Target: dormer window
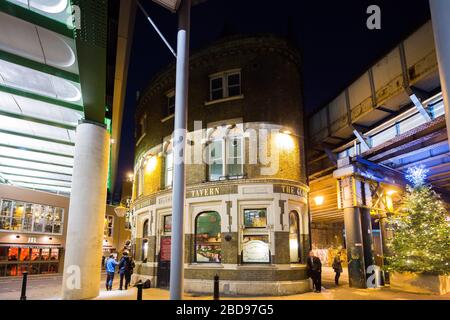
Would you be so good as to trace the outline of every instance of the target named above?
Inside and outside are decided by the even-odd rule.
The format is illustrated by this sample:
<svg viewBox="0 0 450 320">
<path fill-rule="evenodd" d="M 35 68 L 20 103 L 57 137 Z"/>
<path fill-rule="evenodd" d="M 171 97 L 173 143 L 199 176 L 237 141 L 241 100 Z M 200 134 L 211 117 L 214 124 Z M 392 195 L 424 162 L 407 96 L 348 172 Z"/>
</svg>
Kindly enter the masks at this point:
<svg viewBox="0 0 450 320">
<path fill-rule="evenodd" d="M 242 95 L 241 94 L 241 70 L 233 70 L 215 74 L 210 76 L 210 100 L 213 101 Z"/>
</svg>

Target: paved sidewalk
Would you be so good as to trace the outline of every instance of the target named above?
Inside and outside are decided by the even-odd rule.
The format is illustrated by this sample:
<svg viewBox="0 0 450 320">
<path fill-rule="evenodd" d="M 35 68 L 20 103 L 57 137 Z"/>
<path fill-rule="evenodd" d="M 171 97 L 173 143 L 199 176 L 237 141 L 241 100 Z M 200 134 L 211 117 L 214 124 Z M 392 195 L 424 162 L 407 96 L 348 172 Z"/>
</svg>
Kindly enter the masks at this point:
<svg viewBox="0 0 450 320">
<path fill-rule="evenodd" d="M 387 287 L 378 289 L 354 289 L 348 287 L 348 282 L 347 271 L 345 270 L 341 277 L 340 286 L 336 287 L 334 284 L 334 274 L 331 268 L 324 268 L 323 273 L 323 288 L 322 293 L 306 293 L 297 295 L 278 297 L 221 297 L 225 300 L 231 299 L 242 300 L 310 300 L 450 300 L 450 293 L 444 296 L 406 293 L 393 290 Z M 51 276 L 53 277 L 30 278 L 26 296 L 30 300 L 59 300 L 61 297 L 61 288 L 62 276 Z M 95 300 L 136 300 L 137 294 L 137 288 L 132 288 L 122 291 L 118 290 L 118 276 L 114 282 L 113 291 L 108 291 L 104 290 L 104 285 L 105 277 L 103 274 L 101 285 L 102 285 L 100 295 Z M 0 280 L 0 300 L 17 300 L 20 298 L 21 278 L 5 279 Z M 143 300 L 168 300 L 170 291 L 154 288 L 143 290 Z M 185 294 L 185 300 L 212 300 L 212 296 L 206 295 L 197 295 Z"/>
</svg>

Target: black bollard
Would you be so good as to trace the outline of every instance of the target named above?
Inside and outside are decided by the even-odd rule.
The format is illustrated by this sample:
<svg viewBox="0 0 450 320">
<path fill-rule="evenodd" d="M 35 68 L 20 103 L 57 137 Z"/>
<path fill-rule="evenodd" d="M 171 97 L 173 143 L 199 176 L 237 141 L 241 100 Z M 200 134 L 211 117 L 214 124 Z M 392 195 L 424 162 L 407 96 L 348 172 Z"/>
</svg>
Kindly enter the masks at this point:
<svg viewBox="0 0 450 320">
<path fill-rule="evenodd" d="M 142 298 L 143 284 L 141 280 L 136 284 L 136 286 L 138 290 L 137 295 L 137 299 L 138 301 L 142 301 Z"/>
<path fill-rule="evenodd" d="M 27 279 L 28 273 L 29 272 L 25 271 L 23 273 L 23 278 L 21 292 L 20 300 L 27 300 L 26 295 Z"/>
<path fill-rule="evenodd" d="M 218 300 L 220 299 L 219 290 L 219 276 L 216 274 L 214 278 L 214 300 Z"/>
</svg>

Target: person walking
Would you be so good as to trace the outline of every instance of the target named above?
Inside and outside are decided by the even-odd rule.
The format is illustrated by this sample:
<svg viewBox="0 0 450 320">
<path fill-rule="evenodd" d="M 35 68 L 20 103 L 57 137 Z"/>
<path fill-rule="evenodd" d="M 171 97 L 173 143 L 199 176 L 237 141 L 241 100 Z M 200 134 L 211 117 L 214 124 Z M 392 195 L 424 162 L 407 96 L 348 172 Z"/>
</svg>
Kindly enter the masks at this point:
<svg viewBox="0 0 450 320">
<path fill-rule="evenodd" d="M 118 264 L 118 262 L 114 259 L 114 255 L 112 254 L 111 254 L 105 264 L 107 276 L 106 281 L 106 287 L 107 291 L 111 291 L 112 289 L 113 282 L 115 273 L 115 269 Z"/>
<path fill-rule="evenodd" d="M 130 256 L 129 255 L 127 251 L 124 251 L 121 260 L 119 264 L 119 271 L 120 279 L 119 290 L 123 290 L 123 282 L 125 278 L 125 290 L 127 290 L 129 285 L 131 281 L 131 276 L 133 272 L 133 270 L 135 266 L 134 262 Z"/>
<path fill-rule="evenodd" d="M 312 278 L 313 284 L 313 288 L 314 292 L 319 293 L 321 292 L 321 277 L 322 265 L 320 259 L 314 255 L 313 251 L 309 251 L 309 256 L 307 260 L 307 275 Z"/>
<path fill-rule="evenodd" d="M 339 251 L 334 258 L 332 266 L 335 272 L 335 285 L 338 286 L 339 286 L 339 281 L 340 275 L 343 271 L 341 258 L 341 254 Z"/>
</svg>

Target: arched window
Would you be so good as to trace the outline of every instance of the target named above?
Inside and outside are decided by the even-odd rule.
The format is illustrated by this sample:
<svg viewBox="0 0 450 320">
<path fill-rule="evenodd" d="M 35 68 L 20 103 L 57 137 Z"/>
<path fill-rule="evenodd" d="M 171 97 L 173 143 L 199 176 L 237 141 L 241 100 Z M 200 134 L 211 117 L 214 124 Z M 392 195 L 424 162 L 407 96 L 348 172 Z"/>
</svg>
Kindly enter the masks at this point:
<svg viewBox="0 0 450 320">
<path fill-rule="evenodd" d="M 142 260 L 144 263 L 147 262 L 148 256 L 148 245 L 149 227 L 149 221 L 150 220 L 146 219 L 143 224 L 142 237 Z"/>
<path fill-rule="evenodd" d="M 200 213 L 196 218 L 195 223 L 195 261 L 199 263 L 221 263 L 221 219 L 219 214 L 214 211 Z"/>
<path fill-rule="evenodd" d="M 289 236 L 290 258 L 290 262 L 293 263 L 299 263 L 301 259 L 300 249 L 300 231 L 299 227 L 300 225 L 299 218 L 299 214 L 295 211 L 291 211 L 289 214 Z"/>
<path fill-rule="evenodd" d="M 142 238 L 148 238 L 149 232 L 149 221 L 150 220 L 146 219 L 143 224 Z"/>
</svg>

